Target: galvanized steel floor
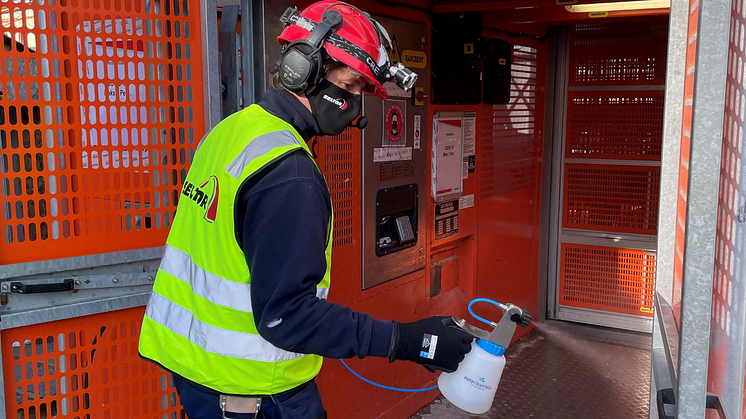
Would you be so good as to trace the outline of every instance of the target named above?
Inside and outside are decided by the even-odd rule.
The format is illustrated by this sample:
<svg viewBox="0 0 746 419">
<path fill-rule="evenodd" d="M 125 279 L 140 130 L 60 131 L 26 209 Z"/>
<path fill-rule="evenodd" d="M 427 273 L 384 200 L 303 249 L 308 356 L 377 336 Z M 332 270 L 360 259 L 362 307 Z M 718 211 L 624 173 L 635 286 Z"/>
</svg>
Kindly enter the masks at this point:
<svg viewBox="0 0 746 419">
<path fill-rule="evenodd" d="M 484 415 L 472 415 L 457 408 L 442 397 L 415 415 L 410 419 L 497 419 L 578 419 L 583 418 L 606 419 L 648 419 L 651 335 L 552 321 L 543 324 L 510 347 L 506 353 L 507 363 L 491 410 Z"/>
</svg>

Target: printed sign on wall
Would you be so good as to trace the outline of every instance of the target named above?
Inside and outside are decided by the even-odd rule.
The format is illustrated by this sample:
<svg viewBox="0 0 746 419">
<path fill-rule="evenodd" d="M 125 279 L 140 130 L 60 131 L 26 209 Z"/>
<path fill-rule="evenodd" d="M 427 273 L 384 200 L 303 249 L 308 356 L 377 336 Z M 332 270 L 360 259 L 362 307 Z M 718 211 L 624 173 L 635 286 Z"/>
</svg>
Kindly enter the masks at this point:
<svg viewBox="0 0 746 419">
<path fill-rule="evenodd" d="M 412 154 L 413 150 L 412 147 L 388 147 L 386 148 L 375 148 L 373 161 L 376 163 L 384 162 L 397 161 L 407 161 L 412 160 Z"/>
<path fill-rule="evenodd" d="M 416 149 L 420 149 L 421 147 L 421 116 L 419 115 L 415 115 L 414 118 L 414 134 L 413 138 L 414 148 Z"/>
<path fill-rule="evenodd" d="M 406 115 L 405 116 L 406 101 L 386 100 L 384 103 L 383 132 L 382 147 L 406 147 L 405 123 Z"/>
<path fill-rule="evenodd" d="M 451 201 L 445 202 L 435 205 L 435 240 L 439 240 L 459 234 L 459 209 L 460 207 L 458 199 Z"/>
<path fill-rule="evenodd" d="M 411 68 L 416 68 L 421 69 L 427 67 L 427 59 L 426 52 L 422 51 L 404 50 L 402 53 L 403 57 L 403 63 L 406 67 Z"/>
<path fill-rule="evenodd" d="M 462 193 L 462 182 L 464 166 L 463 161 L 463 112 L 438 112 L 433 119 L 432 176 L 432 192 L 436 202 L 442 201 L 445 196 Z"/>
</svg>

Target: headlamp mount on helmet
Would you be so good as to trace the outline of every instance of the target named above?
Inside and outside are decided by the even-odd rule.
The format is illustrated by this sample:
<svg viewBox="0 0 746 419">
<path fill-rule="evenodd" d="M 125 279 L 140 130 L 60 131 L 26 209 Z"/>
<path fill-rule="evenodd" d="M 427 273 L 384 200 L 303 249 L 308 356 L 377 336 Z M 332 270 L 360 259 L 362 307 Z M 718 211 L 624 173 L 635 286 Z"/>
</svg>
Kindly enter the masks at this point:
<svg viewBox="0 0 746 419">
<path fill-rule="evenodd" d="M 279 74 L 281 83 L 289 90 L 296 92 L 304 91 L 313 86 L 318 84 L 323 76 L 323 62 L 325 57 L 322 46 L 325 42 L 345 52 L 368 67 L 378 82 L 392 81 L 406 91 L 410 90 L 417 80 L 417 74 L 408 69 L 402 63 L 392 63 L 387 57 L 380 65 L 369 53 L 352 42 L 342 37 L 335 31 L 342 26 L 342 14 L 330 8 L 336 5 L 343 5 L 352 7 L 361 13 L 377 33 L 382 46 L 390 49 L 390 42 L 388 34 L 382 26 L 365 12 L 345 3 L 335 3 L 324 11 L 321 22 L 317 23 L 299 14 L 297 8 L 288 7 L 279 20 L 287 26 L 295 25 L 310 32 L 309 38 L 292 41 L 284 46 L 281 59 L 278 65 Z"/>
</svg>

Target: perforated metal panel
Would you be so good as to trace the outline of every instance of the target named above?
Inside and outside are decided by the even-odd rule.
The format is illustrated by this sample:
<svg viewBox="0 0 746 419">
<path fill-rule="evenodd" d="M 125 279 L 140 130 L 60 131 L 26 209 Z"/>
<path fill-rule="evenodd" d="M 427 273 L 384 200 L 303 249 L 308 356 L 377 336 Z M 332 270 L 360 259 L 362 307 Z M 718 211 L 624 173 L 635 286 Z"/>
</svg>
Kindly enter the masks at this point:
<svg viewBox="0 0 746 419">
<path fill-rule="evenodd" d="M 0 185 L 3 213 L 0 243 L 0 265 L 163 245 L 183 181 L 197 143 L 204 133 L 202 60 L 199 7 L 193 0 L 0 0 L 0 29 L 4 40 L 0 63 Z"/>
<path fill-rule="evenodd" d="M 399 179 L 405 179 L 414 176 L 415 172 L 415 165 L 414 161 L 401 161 L 397 162 L 389 162 L 380 164 L 379 173 L 379 181 L 389 181 Z"/>
<path fill-rule="evenodd" d="M 347 128 L 340 136 L 318 137 L 320 150 L 317 161 L 326 179 L 332 200 L 334 212 L 334 236 L 333 247 L 340 247 L 352 244 L 356 234 L 360 234 L 359 225 L 360 213 L 355 201 L 356 193 L 360 187 L 359 162 L 361 145 L 360 130 L 351 128 Z"/>
<path fill-rule="evenodd" d="M 159 367 L 139 358 L 137 347 L 144 308 L 137 308 L 2 331 L 2 355 L 7 419 L 39 419 L 59 417 L 75 419 L 134 419 L 139 418 L 170 419 L 183 418 L 179 401 L 169 375 Z"/>
<path fill-rule="evenodd" d="M 481 137 L 479 158 L 480 186 L 480 197 L 484 199 L 524 189 L 532 188 L 536 179 L 537 159 L 543 135 L 541 125 L 537 120 L 538 52 L 537 48 L 514 43 L 511 76 L 511 99 L 508 105 L 483 105 L 479 120 Z M 538 121 L 542 120 L 543 115 L 539 115 Z"/>
<path fill-rule="evenodd" d="M 566 164 L 564 194 L 563 227 L 611 232 L 646 234 L 657 234 L 660 167 L 646 167 L 576 164 Z"/>
<path fill-rule="evenodd" d="M 558 271 L 558 317 L 598 324 L 641 330 L 649 330 L 654 286 L 655 257 L 636 249 L 647 249 L 657 236 L 662 140 L 663 134 L 668 23 L 666 17 L 645 17 L 620 21 L 599 20 L 575 25 L 569 34 L 567 109 L 562 158 L 562 198 Z M 592 246 L 609 242 L 613 238 L 614 247 Z M 599 310 L 583 313 L 583 309 Z"/>
<path fill-rule="evenodd" d="M 570 158 L 579 158 L 660 161 L 663 129 L 664 99 L 665 90 L 656 91 L 614 91 L 592 92 L 571 92 L 568 104 L 568 130 L 566 140 L 565 157 Z"/>
<path fill-rule="evenodd" d="M 666 44 L 668 36 L 668 27 L 666 19 L 653 18 L 611 23 L 606 21 L 579 24 L 574 26 L 570 34 L 570 85 L 607 85 L 620 83 L 625 84 L 661 84 L 665 82 L 666 68 Z"/>
<path fill-rule="evenodd" d="M 573 244 L 564 243 L 561 250 L 561 273 L 560 277 L 561 297 L 559 303 L 566 306 L 599 310 L 639 316 L 652 317 L 654 304 L 655 282 L 655 256 L 643 251 L 608 247 Z"/>
</svg>

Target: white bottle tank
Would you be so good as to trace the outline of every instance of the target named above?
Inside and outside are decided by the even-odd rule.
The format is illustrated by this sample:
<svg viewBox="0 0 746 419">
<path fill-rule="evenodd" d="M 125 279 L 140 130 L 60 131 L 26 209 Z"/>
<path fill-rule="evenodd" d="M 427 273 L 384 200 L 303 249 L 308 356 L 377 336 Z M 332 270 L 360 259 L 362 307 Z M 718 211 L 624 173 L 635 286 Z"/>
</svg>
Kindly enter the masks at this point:
<svg viewBox="0 0 746 419">
<path fill-rule="evenodd" d="M 488 411 L 492 405 L 499 381 L 506 362 L 504 355 L 505 348 L 485 340 L 477 339 L 472 344 L 472 349 L 466 356 L 454 373 L 442 373 L 438 380 L 438 386 L 442 394 L 457 407 L 470 413 L 477 414 L 482 414 Z"/>
</svg>

